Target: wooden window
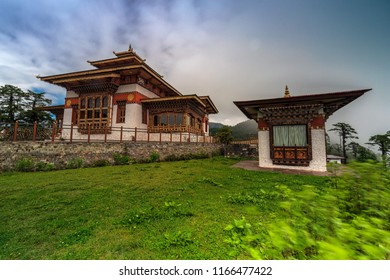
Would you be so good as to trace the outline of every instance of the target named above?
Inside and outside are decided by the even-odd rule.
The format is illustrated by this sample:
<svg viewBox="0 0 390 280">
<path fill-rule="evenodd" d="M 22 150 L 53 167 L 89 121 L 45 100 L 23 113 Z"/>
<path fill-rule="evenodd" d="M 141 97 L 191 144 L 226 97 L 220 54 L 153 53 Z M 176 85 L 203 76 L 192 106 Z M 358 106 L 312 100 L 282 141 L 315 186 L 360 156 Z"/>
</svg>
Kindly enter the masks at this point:
<svg viewBox="0 0 390 280">
<path fill-rule="evenodd" d="M 180 126 L 181 125 L 183 124 L 183 114 L 179 113 L 176 115 L 176 125 Z"/>
<path fill-rule="evenodd" d="M 162 114 L 161 117 L 161 121 L 160 125 L 163 126 L 167 126 L 168 124 L 167 115 L 166 114 Z"/>
<path fill-rule="evenodd" d="M 116 122 L 119 123 L 125 123 L 126 109 L 126 103 L 124 102 L 118 102 L 117 109 L 117 118 Z"/>
<path fill-rule="evenodd" d="M 307 125 L 275 125 L 272 127 L 271 142 L 271 157 L 274 164 L 308 166 L 311 159 L 311 153 L 308 134 Z"/>
<path fill-rule="evenodd" d="M 202 133 L 202 120 L 199 118 L 197 118 L 192 115 L 184 113 L 168 112 L 160 113 L 150 115 L 150 120 L 149 129 L 152 131 L 189 131 L 198 133 Z"/>
<path fill-rule="evenodd" d="M 77 105 L 73 106 L 72 107 L 72 123 L 75 125 L 79 124 L 78 123 L 78 110 Z"/>
<path fill-rule="evenodd" d="M 174 126 L 175 124 L 175 116 L 176 115 L 172 114 L 167 115 L 169 116 L 169 124 L 170 126 Z"/>
<path fill-rule="evenodd" d="M 148 112 L 146 108 L 144 107 L 142 107 L 142 122 L 143 124 L 147 124 L 147 118 Z"/>
<path fill-rule="evenodd" d="M 100 95 L 85 96 L 80 99 L 78 114 L 78 121 L 79 128 L 83 133 L 87 130 L 89 125 L 92 131 L 102 130 L 107 126 L 109 126 L 110 118 L 109 119 L 111 108 L 109 105 L 109 96 L 101 94 L 103 95 Z"/>
<path fill-rule="evenodd" d="M 273 127 L 273 146 L 301 147 L 307 146 L 308 141 L 307 140 L 307 125 L 278 125 Z"/>
<path fill-rule="evenodd" d="M 159 116 L 157 115 L 156 114 L 153 118 L 153 125 L 155 126 L 159 126 Z"/>
</svg>

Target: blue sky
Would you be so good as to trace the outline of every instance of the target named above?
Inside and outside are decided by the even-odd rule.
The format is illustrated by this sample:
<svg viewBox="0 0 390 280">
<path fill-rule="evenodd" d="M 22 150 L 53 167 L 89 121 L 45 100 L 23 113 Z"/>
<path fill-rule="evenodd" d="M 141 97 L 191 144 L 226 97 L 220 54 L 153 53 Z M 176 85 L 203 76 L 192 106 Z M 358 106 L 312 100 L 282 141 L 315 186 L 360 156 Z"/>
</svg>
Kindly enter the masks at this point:
<svg viewBox="0 0 390 280">
<path fill-rule="evenodd" d="M 57 74 L 92 68 L 86 61 L 113 57 L 112 51 L 125 51 L 130 43 L 140 56 L 147 59 L 147 63 L 163 75 L 167 81 L 184 94 L 210 95 L 221 113 L 212 117 L 211 121 L 233 124 L 246 120 L 245 116 L 236 108 L 232 101 L 282 97 L 286 83 L 292 95 L 330 92 L 373 87 L 373 90 L 334 114 L 327 122 L 328 129 L 335 122 L 347 122 L 359 132 L 361 144 L 367 142 L 370 135 L 383 134 L 390 129 L 390 1 L 334 0 L 239 0 L 212 0 L 198 1 L 176 0 L 80 1 L 37 0 L 33 1 L 1 0 L 0 5 L 0 85 L 11 84 L 27 89 L 43 89 L 56 104 L 64 102 L 65 89 L 39 81 L 35 76 Z"/>
</svg>

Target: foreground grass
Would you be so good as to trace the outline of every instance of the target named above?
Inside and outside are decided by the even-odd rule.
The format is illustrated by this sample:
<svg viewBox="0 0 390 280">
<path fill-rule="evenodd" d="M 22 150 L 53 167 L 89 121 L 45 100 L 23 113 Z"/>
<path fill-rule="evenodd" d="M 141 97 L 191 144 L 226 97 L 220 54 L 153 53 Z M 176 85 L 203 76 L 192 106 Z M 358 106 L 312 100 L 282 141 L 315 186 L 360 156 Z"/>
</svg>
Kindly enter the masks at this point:
<svg viewBox="0 0 390 280">
<path fill-rule="evenodd" d="M 328 178 L 242 170 L 230 167 L 236 160 L 220 158 L 159 163 L 30 173 L 0 173 L 0 259 L 231 259 L 231 247 L 224 241 L 227 237 L 224 228 L 235 219 L 239 219 L 243 216 L 253 224 L 262 223 L 270 223 L 278 214 L 279 208 L 278 185 L 288 185 L 289 189 L 299 191 L 303 186 L 309 184 L 321 188 L 326 185 Z M 269 195 L 270 199 L 255 203 L 259 193 Z M 248 258 L 244 251 L 236 258 Z"/>
</svg>

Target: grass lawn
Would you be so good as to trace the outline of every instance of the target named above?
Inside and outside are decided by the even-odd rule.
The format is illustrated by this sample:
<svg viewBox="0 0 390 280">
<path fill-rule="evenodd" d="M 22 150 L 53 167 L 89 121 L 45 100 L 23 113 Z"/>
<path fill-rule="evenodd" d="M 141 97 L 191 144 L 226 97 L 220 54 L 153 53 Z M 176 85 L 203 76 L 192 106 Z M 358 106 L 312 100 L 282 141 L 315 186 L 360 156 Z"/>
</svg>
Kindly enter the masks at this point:
<svg viewBox="0 0 390 280">
<path fill-rule="evenodd" d="M 231 247 L 224 240 L 228 237 L 225 228 L 235 219 L 239 219 L 243 216 L 254 225 L 261 223 L 270 223 L 280 210 L 277 185 L 288 185 L 291 190 L 298 190 L 307 184 L 320 187 L 326 185 L 328 178 L 242 170 L 230 167 L 238 160 L 219 158 L 212 159 L 117 166 L 30 173 L 0 173 L 0 259 L 231 259 Z M 275 194 L 269 199 L 258 199 L 260 194 Z M 244 251 L 234 258 L 248 258 Z"/>
</svg>

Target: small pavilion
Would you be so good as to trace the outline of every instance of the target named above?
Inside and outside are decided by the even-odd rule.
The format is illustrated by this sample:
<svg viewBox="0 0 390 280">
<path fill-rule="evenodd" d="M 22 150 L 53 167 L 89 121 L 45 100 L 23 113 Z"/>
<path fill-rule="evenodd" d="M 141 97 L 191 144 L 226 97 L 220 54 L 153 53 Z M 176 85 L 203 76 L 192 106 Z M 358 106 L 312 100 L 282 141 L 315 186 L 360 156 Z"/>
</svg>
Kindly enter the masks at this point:
<svg viewBox="0 0 390 280">
<path fill-rule="evenodd" d="M 244 101 L 234 101 L 234 104 L 250 119 L 255 120 L 258 124 L 259 162 L 259 167 L 263 168 L 298 169 L 296 170 L 326 172 L 327 158 L 326 150 L 325 129 L 325 122 L 332 114 L 370 90 L 366 89 L 316 94 L 294 96 L 290 95 L 288 87 L 286 85 L 284 97 L 279 98 Z"/>
</svg>

